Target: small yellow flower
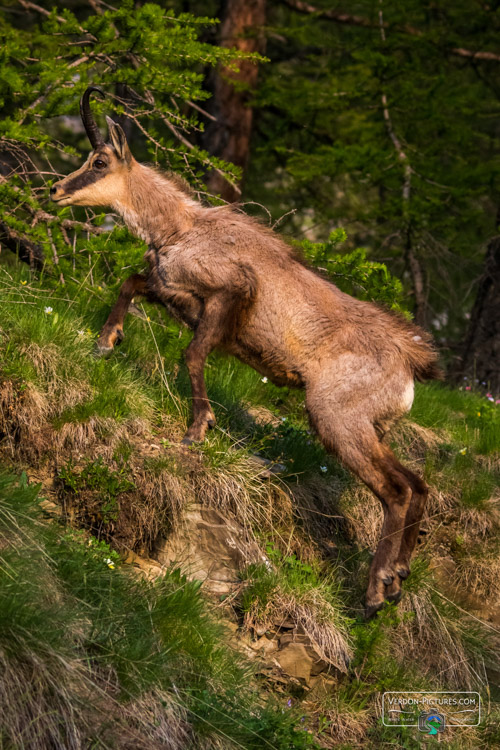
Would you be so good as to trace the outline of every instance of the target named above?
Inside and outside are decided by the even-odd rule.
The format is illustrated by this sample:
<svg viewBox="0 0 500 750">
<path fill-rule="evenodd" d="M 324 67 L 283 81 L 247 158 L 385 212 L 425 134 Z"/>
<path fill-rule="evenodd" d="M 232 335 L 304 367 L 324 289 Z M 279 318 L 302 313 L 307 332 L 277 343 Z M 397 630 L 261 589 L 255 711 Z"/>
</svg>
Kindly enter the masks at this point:
<svg viewBox="0 0 500 750">
<path fill-rule="evenodd" d="M 151 320 L 149 316 L 147 316 L 147 321 L 150 322 Z"/>
<path fill-rule="evenodd" d="M 24 286 L 28 283 L 27 282 L 26 280 L 23 280 L 19 283 L 22 283 L 20 284 Z"/>
<path fill-rule="evenodd" d="M 102 291 L 102 287 L 100 286 L 97 287 L 98 291 Z"/>
<path fill-rule="evenodd" d="M 467 447 L 464 448 L 459 451 L 459 452 L 461 455 L 465 455 L 467 451 Z"/>
<path fill-rule="evenodd" d="M 477 416 L 480 417 L 481 416 L 481 412 L 477 412 Z"/>
</svg>

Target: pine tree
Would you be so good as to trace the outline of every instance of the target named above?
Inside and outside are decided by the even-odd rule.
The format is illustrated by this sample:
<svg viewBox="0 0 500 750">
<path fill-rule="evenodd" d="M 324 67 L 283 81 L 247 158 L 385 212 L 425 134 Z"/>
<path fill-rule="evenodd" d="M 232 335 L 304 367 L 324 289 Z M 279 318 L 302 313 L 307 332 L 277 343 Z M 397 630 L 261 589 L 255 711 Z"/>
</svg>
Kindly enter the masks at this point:
<svg viewBox="0 0 500 750">
<path fill-rule="evenodd" d="M 496 82 L 500 65 L 497 42 L 500 19 L 496 6 L 466 2 L 438 3 L 416 0 L 399 4 L 361 1 L 334 8 L 325 1 L 284 0 L 268 7 L 266 54 L 271 63 L 261 66 L 261 83 L 253 104 L 258 112 L 245 196 L 267 205 L 274 215 L 288 214 L 281 226 L 292 233 L 303 232 L 312 239 L 324 240 L 333 228 L 344 226 L 351 247 L 365 245 L 370 258 L 385 261 L 411 293 L 413 314 L 419 322 L 433 327 L 443 345 L 455 346 L 462 338 L 475 291 L 473 280 L 479 279 L 487 242 L 496 231 L 495 218 L 500 189 L 498 132 L 499 92 Z"/>
<path fill-rule="evenodd" d="M 113 10 L 99 0 L 79 4 L 74 13 L 63 5 L 52 9 L 52 3 L 36 4 L 23 0 L 0 13 L 1 46 L 0 79 L 0 242 L 34 267 L 51 266 L 63 284 L 68 273 L 73 276 L 80 261 L 88 273 L 89 248 L 99 253 L 106 230 L 101 225 L 105 215 L 73 208 L 56 209 L 47 201 L 50 184 L 82 163 L 82 156 L 90 150 L 78 114 L 78 101 L 88 84 L 100 85 L 107 95 L 105 102 L 93 101 L 93 108 L 99 118 L 104 111 L 126 122 L 135 156 L 183 174 L 199 192 L 205 192 L 204 176 L 210 169 L 233 185 L 240 174 L 238 169 L 198 147 L 193 136 L 204 128 L 200 116 L 209 93 L 203 88 L 205 69 L 219 65 L 237 73 L 240 62 L 253 60 L 256 55 L 200 41 L 200 34 L 217 23 L 213 19 L 165 10 L 159 3 L 147 3 L 138 8 L 129 0 Z M 123 230 L 116 229 L 112 241 L 141 245 Z"/>
</svg>

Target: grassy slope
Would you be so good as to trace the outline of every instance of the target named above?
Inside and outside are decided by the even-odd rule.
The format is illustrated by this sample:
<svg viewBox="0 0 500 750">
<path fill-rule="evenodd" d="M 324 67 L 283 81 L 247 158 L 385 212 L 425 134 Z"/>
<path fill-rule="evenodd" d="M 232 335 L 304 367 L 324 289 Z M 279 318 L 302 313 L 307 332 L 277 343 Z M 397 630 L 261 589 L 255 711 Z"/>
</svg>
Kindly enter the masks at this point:
<svg viewBox="0 0 500 750">
<path fill-rule="evenodd" d="M 452 390 L 436 383 L 418 388 L 411 418 L 392 437 L 404 460 L 423 473 L 433 488 L 412 574 L 399 609 L 391 607 L 369 624 L 361 620 L 361 602 L 381 514 L 376 500 L 325 453 L 308 430 L 301 394 L 274 387 L 238 362 L 213 355 L 208 362 L 207 384 L 219 424 L 202 448 L 183 452 L 177 445 L 189 417 L 189 388 L 180 353 L 190 338 L 155 307 L 144 306 L 146 318 L 128 317 L 125 341 L 107 362 L 93 358 L 94 339 L 112 300 L 112 290 L 83 281 L 56 288 L 49 278 L 34 281 L 27 270 L 12 263 L 0 270 L 0 428 L 4 466 L 38 479 L 64 503 L 65 519 L 92 532 L 97 541 L 90 544 L 64 527 L 49 531 L 29 519 L 36 495 L 29 489 L 4 492 L 4 503 L 15 511 L 16 544 L 7 548 L 5 587 L 14 604 L 2 619 L 0 649 L 10 674 L 26 675 L 15 684 L 25 689 L 34 664 L 41 665 L 43 677 L 29 693 L 31 716 L 55 705 L 65 720 L 53 730 L 75 734 L 72 747 L 91 730 L 73 723 L 72 712 L 82 701 L 89 706 L 87 726 L 98 727 L 104 713 L 111 711 L 110 725 L 95 732 L 100 742 L 122 747 L 161 746 L 155 727 L 166 723 L 179 729 L 178 747 L 192 746 L 297 747 L 311 736 L 302 731 L 289 737 L 293 722 L 314 732 L 321 746 L 419 747 L 413 730 L 384 729 L 377 718 L 377 702 L 384 689 L 479 689 L 488 708 L 480 729 L 449 732 L 445 747 L 491 747 L 499 741 L 494 672 L 500 625 L 498 613 L 499 540 L 498 500 L 500 408 L 478 393 Z M 273 571 L 259 565 L 242 573 L 247 584 L 236 607 L 246 628 L 271 621 L 277 610 L 306 624 L 333 661 L 352 655 L 349 671 L 328 694 L 294 690 L 292 712 L 275 711 L 251 691 L 241 691 L 247 664 L 232 669 L 225 642 L 197 588 L 171 575 L 155 587 L 135 583 L 103 562 L 110 554 L 104 543 L 148 554 L 164 526 L 175 524 L 183 504 L 195 497 L 237 515 L 278 564 Z M 248 456 L 256 452 L 286 465 L 285 476 L 264 482 Z M 210 653 L 190 652 L 191 631 L 179 624 L 188 618 L 204 629 Z M 3 747 L 45 747 L 27 742 L 27 732 L 16 745 L 6 733 Z M 136 735 L 120 739 L 131 714 L 137 717 Z M 14 633 L 23 633 L 19 647 L 8 650 Z M 25 586 L 37 569 L 43 585 Z M 170 606 L 178 591 L 186 592 L 176 609 Z M 138 605 L 128 617 L 128 601 Z M 144 616 L 153 609 L 159 620 Z M 262 684 L 262 696 L 273 689 Z M 81 581 L 86 566 L 92 572 Z"/>
</svg>

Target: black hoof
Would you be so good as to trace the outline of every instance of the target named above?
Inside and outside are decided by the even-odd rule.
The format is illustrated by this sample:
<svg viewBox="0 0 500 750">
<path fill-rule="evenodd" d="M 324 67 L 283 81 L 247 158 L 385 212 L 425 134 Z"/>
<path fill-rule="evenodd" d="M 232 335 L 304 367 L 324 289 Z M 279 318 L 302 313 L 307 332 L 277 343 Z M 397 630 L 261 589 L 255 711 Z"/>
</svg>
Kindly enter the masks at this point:
<svg viewBox="0 0 500 750">
<path fill-rule="evenodd" d="M 396 571 L 400 579 L 403 580 L 407 579 L 410 573 L 410 572 L 409 568 L 403 567 L 399 567 Z"/>
<path fill-rule="evenodd" d="M 380 602 L 380 603 L 372 605 L 366 606 L 365 609 L 364 614 L 365 620 L 367 620 L 371 618 L 384 606 L 384 602 Z"/>
<path fill-rule="evenodd" d="M 216 420 L 214 419 L 208 419 L 207 422 L 209 429 L 213 429 L 216 425 Z"/>
<path fill-rule="evenodd" d="M 187 437 L 184 437 L 181 442 L 181 445 L 188 446 L 194 445 L 194 441 L 191 439 Z"/>
<path fill-rule="evenodd" d="M 384 584 L 384 585 L 388 586 L 392 584 L 394 579 L 394 577 L 388 575 L 381 579 Z"/>
<path fill-rule="evenodd" d="M 124 334 L 122 329 L 117 329 L 116 332 L 116 337 L 115 346 L 117 346 L 121 344 L 124 339 Z"/>
<path fill-rule="evenodd" d="M 402 591 L 401 590 L 392 594 L 388 594 L 386 597 L 386 601 L 398 604 L 401 599 L 402 595 Z"/>
</svg>

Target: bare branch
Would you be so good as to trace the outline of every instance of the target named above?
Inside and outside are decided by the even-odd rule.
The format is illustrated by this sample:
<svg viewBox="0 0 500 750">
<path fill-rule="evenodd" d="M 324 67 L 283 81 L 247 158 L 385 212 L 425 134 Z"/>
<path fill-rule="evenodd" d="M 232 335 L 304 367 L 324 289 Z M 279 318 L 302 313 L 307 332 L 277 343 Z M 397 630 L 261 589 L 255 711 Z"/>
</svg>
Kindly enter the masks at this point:
<svg viewBox="0 0 500 750">
<path fill-rule="evenodd" d="M 29 239 L 10 227 L 7 223 L 0 221 L 0 243 L 16 254 L 21 261 L 27 263 L 33 269 L 39 270 L 43 267 L 44 261 L 44 255 L 42 247 L 36 244 Z"/>
<path fill-rule="evenodd" d="M 18 0 L 20 5 L 27 10 L 32 10 L 37 12 L 47 17 L 50 16 L 50 12 L 44 8 L 34 3 L 29 0 Z M 79 30 L 83 33 L 87 35 L 92 41 L 97 42 L 97 38 L 90 33 L 81 26 L 79 26 Z M 55 16 L 59 23 L 65 24 L 68 20 L 61 16 Z"/>
<path fill-rule="evenodd" d="M 154 97 L 151 91 L 145 89 L 145 97 L 140 96 L 135 90 L 130 89 L 136 98 L 145 102 L 149 105 L 155 108 L 154 114 L 158 115 L 165 125 L 180 142 L 190 150 L 196 149 L 194 145 L 180 133 L 176 126 L 165 116 L 165 114 L 157 109 Z M 150 141 L 159 149 L 165 151 L 169 150 L 152 137 L 144 127 L 136 115 L 128 110 L 126 116 L 133 120 L 137 126 Z M 230 184 L 238 195 L 242 195 L 239 187 L 232 182 L 228 175 L 218 168 L 212 165 L 210 159 L 200 159 L 202 163 L 211 168 Z M 113 98 L 118 100 L 126 106 L 126 102 L 115 95 L 109 94 Z"/>
<path fill-rule="evenodd" d="M 351 25 L 367 28 L 376 28 L 377 24 L 373 23 L 369 18 L 364 17 L 341 12 L 333 9 L 321 9 L 301 0 L 283 0 L 289 7 L 301 13 L 308 14 L 314 14 L 319 17 L 326 18 L 340 24 Z M 446 51 L 454 55 L 474 60 L 482 60 L 487 61 L 500 62 L 500 54 L 488 51 L 475 51 L 459 47 L 457 48 L 450 48 Z M 393 27 L 396 31 L 417 37 L 421 37 L 425 34 L 415 27 L 407 25 Z M 386 30 L 390 28 L 390 24 L 383 22 L 383 29 Z"/>
<path fill-rule="evenodd" d="M 40 210 L 33 213 L 34 218 L 32 224 L 33 227 L 40 221 L 44 221 L 47 225 L 57 223 L 63 230 L 74 229 L 81 231 L 86 231 L 92 234 L 98 235 L 110 231 L 103 227 L 94 225 L 89 222 L 84 222 L 67 219 L 60 219 L 60 218 L 42 210 Z"/>
</svg>

